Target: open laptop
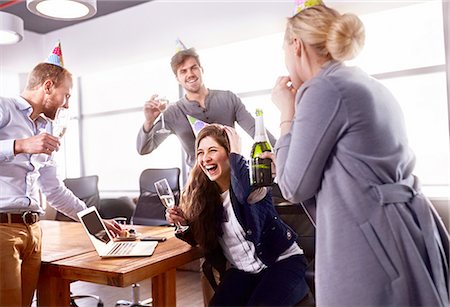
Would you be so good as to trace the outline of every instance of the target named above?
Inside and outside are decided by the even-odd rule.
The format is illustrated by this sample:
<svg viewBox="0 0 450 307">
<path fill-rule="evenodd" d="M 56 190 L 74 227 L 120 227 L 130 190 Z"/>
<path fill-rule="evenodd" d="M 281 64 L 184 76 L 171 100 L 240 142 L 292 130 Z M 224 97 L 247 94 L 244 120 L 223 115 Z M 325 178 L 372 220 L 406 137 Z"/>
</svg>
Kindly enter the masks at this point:
<svg viewBox="0 0 450 307">
<path fill-rule="evenodd" d="M 118 242 L 114 241 L 111 235 L 104 224 L 95 206 L 92 206 L 78 213 L 78 216 L 89 238 L 93 244 L 100 257 L 118 257 L 141 256 L 148 256 L 152 255 L 158 242 L 152 241 L 124 241 Z"/>
</svg>

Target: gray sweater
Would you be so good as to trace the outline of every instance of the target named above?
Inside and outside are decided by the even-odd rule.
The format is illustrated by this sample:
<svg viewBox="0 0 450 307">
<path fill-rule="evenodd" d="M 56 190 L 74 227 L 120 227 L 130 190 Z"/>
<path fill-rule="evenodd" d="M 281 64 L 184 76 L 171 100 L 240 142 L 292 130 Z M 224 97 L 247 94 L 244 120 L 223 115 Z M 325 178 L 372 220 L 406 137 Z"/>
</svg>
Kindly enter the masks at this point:
<svg viewBox="0 0 450 307">
<path fill-rule="evenodd" d="M 150 131 L 147 134 L 142 127 L 139 131 L 137 138 L 137 151 L 142 155 L 150 153 L 154 150 L 171 134 L 175 134 L 180 141 L 183 148 L 187 155 L 186 159 L 186 163 L 191 169 L 195 162 L 195 136 L 186 115 L 189 115 L 207 123 L 216 123 L 234 127 L 236 122 L 252 137 L 254 137 L 255 125 L 255 121 L 251 114 L 247 111 L 244 105 L 236 95 L 229 91 L 210 90 L 205 100 L 205 108 L 203 108 L 195 101 L 190 101 L 184 97 L 174 104 L 170 105 L 164 113 L 166 128 L 170 130 L 170 134 L 159 134 L 154 132 L 161 128 L 161 120 L 156 121 Z M 269 133 L 267 134 L 272 145 L 276 142 L 275 138 Z"/>
<path fill-rule="evenodd" d="M 448 277 L 448 235 L 429 202 L 421 192 L 416 178 L 412 175 L 415 159 L 409 148 L 401 109 L 392 94 L 380 83 L 357 68 L 351 68 L 336 62 L 330 62 L 317 76 L 303 84 L 296 96 L 297 109 L 291 131 L 279 139 L 276 145 L 277 179 L 284 197 L 296 203 L 316 196 L 317 205 L 316 220 L 316 292 L 317 306 L 449 306 L 448 287 L 444 282 Z"/>
</svg>

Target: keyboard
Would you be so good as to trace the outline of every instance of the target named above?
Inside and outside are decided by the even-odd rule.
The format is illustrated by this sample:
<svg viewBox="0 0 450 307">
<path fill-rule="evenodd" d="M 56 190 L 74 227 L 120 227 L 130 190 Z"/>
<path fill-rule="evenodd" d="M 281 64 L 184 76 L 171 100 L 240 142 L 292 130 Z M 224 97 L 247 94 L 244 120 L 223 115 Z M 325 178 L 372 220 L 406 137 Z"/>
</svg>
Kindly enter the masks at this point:
<svg viewBox="0 0 450 307">
<path fill-rule="evenodd" d="M 137 242 L 120 242 L 115 244 L 114 244 L 113 248 L 109 251 L 107 255 L 126 255 L 130 254 L 133 248 L 135 247 L 136 243 Z"/>
</svg>

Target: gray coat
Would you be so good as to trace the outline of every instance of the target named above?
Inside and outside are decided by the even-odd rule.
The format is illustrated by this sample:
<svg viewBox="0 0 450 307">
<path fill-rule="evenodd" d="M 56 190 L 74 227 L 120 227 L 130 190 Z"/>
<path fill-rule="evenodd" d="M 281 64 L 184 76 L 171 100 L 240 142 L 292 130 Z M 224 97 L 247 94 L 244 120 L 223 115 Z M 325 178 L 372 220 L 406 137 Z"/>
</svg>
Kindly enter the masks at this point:
<svg viewBox="0 0 450 307">
<path fill-rule="evenodd" d="M 318 306 L 449 306 L 448 287 L 448 235 L 429 202 L 421 193 L 417 179 L 412 174 L 415 162 L 414 156 L 409 148 L 401 110 L 393 95 L 378 82 L 357 68 L 351 68 L 336 62 L 329 62 L 317 76 L 303 84 L 296 96 L 296 113 L 291 132 L 281 137 L 276 145 L 277 179 L 283 195 L 292 202 L 300 202 L 315 196 L 317 201 L 316 258 L 316 294 Z"/>
</svg>

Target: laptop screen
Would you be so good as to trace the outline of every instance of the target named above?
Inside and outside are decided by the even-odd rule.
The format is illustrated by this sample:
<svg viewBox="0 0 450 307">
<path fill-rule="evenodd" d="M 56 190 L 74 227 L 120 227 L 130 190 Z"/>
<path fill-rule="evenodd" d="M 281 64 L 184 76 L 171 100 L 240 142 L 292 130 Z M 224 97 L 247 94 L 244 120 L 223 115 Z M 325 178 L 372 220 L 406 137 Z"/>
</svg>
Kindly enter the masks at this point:
<svg viewBox="0 0 450 307">
<path fill-rule="evenodd" d="M 103 225 L 96 211 L 91 211 L 81 217 L 86 228 L 91 237 L 92 238 L 101 242 L 105 244 L 112 240 L 111 239 Z"/>
</svg>

